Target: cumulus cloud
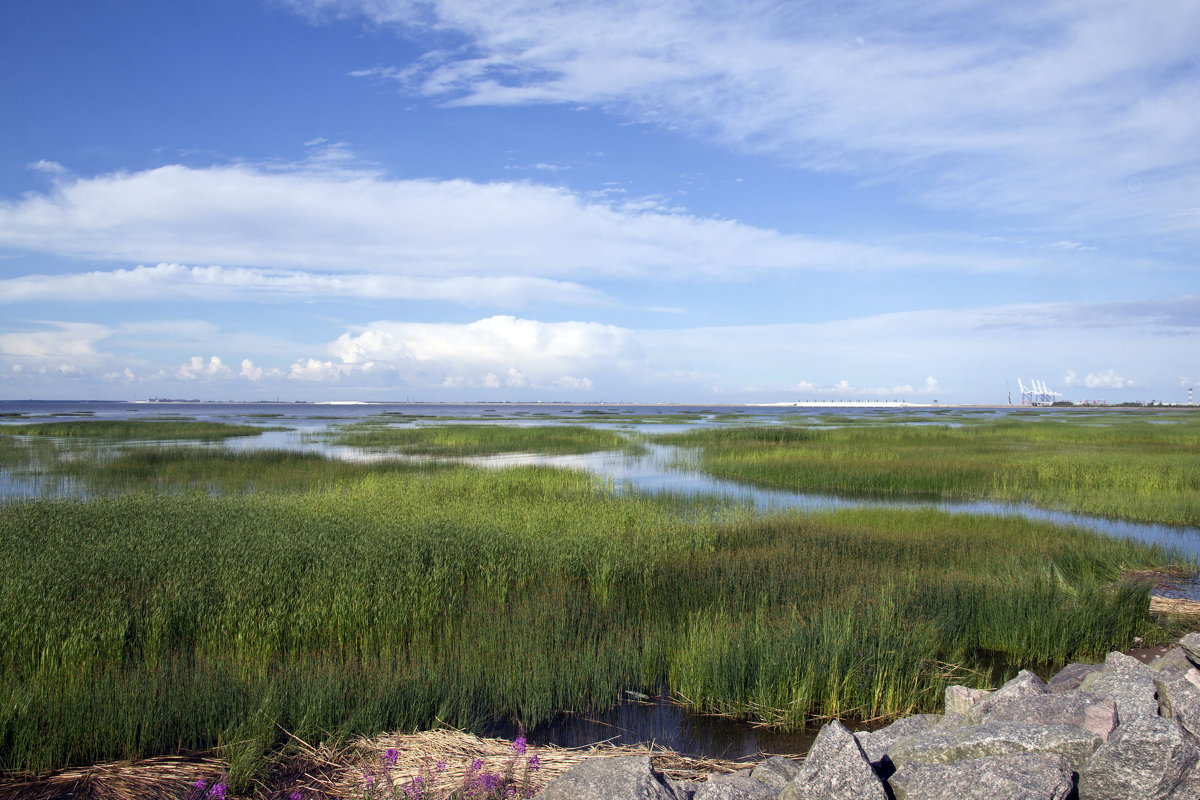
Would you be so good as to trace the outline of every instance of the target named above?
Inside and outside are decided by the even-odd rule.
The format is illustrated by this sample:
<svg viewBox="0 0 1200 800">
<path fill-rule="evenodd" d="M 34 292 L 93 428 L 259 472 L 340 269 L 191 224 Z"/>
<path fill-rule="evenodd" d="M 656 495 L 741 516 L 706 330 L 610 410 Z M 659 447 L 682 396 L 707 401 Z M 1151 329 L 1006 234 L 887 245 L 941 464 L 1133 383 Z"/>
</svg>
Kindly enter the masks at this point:
<svg viewBox="0 0 1200 800">
<path fill-rule="evenodd" d="M 182 380 L 189 380 L 224 378 L 232 376 L 232 371 L 218 356 L 212 356 L 206 361 L 200 356 L 192 356 L 188 362 L 180 366 L 175 376 Z"/>
<path fill-rule="evenodd" d="M 310 358 L 305 358 L 297 361 L 291 365 L 287 374 L 288 379 L 304 382 L 320 383 L 335 382 L 339 381 L 345 376 L 352 372 L 352 367 L 348 364 Z M 373 366 L 369 361 L 358 365 L 360 370 L 368 370 Z"/>
<path fill-rule="evenodd" d="M 1068 371 L 1064 377 L 1064 383 L 1069 386 L 1082 386 L 1088 388 L 1099 388 L 1120 389 L 1131 388 L 1137 385 L 1134 381 L 1120 376 L 1114 368 L 1098 373 L 1089 373 L 1081 379 L 1074 371 Z"/>
</svg>

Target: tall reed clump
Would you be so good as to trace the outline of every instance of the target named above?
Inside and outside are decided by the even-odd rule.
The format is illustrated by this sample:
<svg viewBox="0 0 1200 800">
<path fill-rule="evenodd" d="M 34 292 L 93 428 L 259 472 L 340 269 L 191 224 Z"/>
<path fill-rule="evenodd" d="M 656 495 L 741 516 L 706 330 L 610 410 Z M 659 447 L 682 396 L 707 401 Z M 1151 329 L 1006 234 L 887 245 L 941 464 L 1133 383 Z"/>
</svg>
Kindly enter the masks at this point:
<svg viewBox="0 0 1200 800">
<path fill-rule="evenodd" d="M 1156 568 L 1171 559 L 1163 550 L 1018 520 L 954 517 L 932 512 L 847 511 L 818 516 L 776 515 L 763 518 L 713 501 L 617 495 L 590 476 L 540 467 L 493 471 L 451 466 L 421 471 L 364 467 L 329 481 L 316 461 L 305 484 L 302 465 L 284 464 L 291 477 L 267 490 L 220 494 L 204 491 L 131 492 L 76 501 L 33 500 L 7 504 L 0 516 L 0 768 L 39 771 L 70 764 L 249 742 L 256 754 L 278 746 L 278 725 L 306 739 L 446 724 L 470 729 L 513 718 L 533 727 L 560 710 L 586 710 L 613 704 L 625 689 L 652 691 L 662 686 L 694 707 L 793 727 L 829 715 L 887 716 L 934 708 L 948 680 L 983 685 L 994 660 L 1063 662 L 1157 635 L 1148 617 L 1148 587 L 1117 584 L 1122 570 Z"/>
<path fill-rule="evenodd" d="M 42 423 L 17 424 L 0 426 L 0 435 L 48 437 L 78 437 L 115 440 L 216 440 L 238 436 L 257 436 L 266 431 L 288 430 L 282 427 L 270 427 L 184 420 L 148 419 L 136 420 L 83 420 Z"/>
<path fill-rule="evenodd" d="M 575 453 L 636 448 L 629 438 L 616 431 L 581 426 L 547 425 L 522 427 L 494 424 L 452 424 L 397 427 L 373 420 L 334 427 L 319 437 L 331 444 L 375 450 L 440 457 L 452 457 L 517 452 L 531 452 L 547 454 Z"/>
<path fill-rule="evenodd" d="M 804 491 L 859 494 L 883 497 L 917 497 L 1031 502 L 1041 506 L 1135 520 L 1200 526 L 1200 415 L 1165 415 L 1160 419 L 1151 412 L 1113 416 L 1074 411 L 1069 418 L 1043 417 L 972 420 L 963 417 L 961 424 L 911 425 L 883 414 L 871 418 L 875 424 L 824 428 L 795 425 L 709 428 L 656 437 L 656 441 L 700 448 L 699 467 L 714 476 L 753 484 Z"/>
</svg>

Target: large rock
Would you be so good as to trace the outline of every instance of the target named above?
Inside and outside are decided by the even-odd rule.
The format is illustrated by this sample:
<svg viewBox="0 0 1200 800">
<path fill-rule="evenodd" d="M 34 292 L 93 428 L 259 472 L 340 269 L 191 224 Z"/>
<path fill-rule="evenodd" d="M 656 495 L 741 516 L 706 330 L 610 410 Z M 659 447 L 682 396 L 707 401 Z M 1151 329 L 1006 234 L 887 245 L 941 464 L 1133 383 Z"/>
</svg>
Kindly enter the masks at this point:
<svg viewBox="0 0 1200 800">
<path fill-rule="evenodd" d="M 974 705 L 990 694 L 987 690 L 972 689 L 965 686 L 954 685 L 946 688 L 944 696 L 944 710 L 946 714 L 967 714 Z"/>
<path fill-rule="evenodd" d="M 1103 665 L 1076 663 L 1072 663 L 1067 665 L 1052 677 L 1046 686 L 1050 693 L 1060 693 L 1074 690 L 1079 688 L 1080 684 L 1087 675 L 1103 670 Z"/>
<path fill-rule="evenodd" d="M 1112 672 L 1129 672 L 1141 674 L 1149 670 L 1149 667 L 1141 661 L 1124 653 L 1113 651 L 1108 654 L 1105 661 L 1105 670 Z"/>
<path fill-rule="evenodd" d="M 1017 754 L 964 760 L 951 764 L 907 763 L 892 776 L 889 783 L 897 800 L 1065 800 L 1074 789 L 1073 771 L 1065 758 L 1054 754 Z"/>
<path fill-rule="evenodd" d="M 1188 634 L 1179 640 L 1179 645 L 1183 650 L 1190 661 L 1195 665 L 1200 666 L 1200 633 L 1194 632 Z"/>
<path fill-rule="evenodd" d="M 1122 723 L 1114 734 L 1096 753 L 1080 773 L 1078 786 L 1080 800 L 1165 800 L 1171 797 L 1200 759 L 1200 753 L 1175 721 L 1152 716 L 1142 716 Z"/>
<path fill-rule="evenodd" d="M 1191 667 L 1185 671 L 1173 667 L 1160 672 L 1155 679 L 1155 683 L 1160 717 L 1176 720 L 1186 732 L 1200 742 L 1200 670 Z"/>
<path fill-rule="evenodd" d="M 868 759 L 878 771 L 886 756 L 887 751 L 897 740 L 919 733 L 928 728 L 942 724 L 944 718 L 940 715 L 918 714 L 903 718 L 883 728 L 873 731 L 861 731 L 854 734 Z"/>
<path fill-rule="evenodd" d="M 787 784 L 779 794 L 779 800 L 887 800 L 886 792 L 854 735 L 839 722 L 833 721 L 823 726 L 797 776 Z"/>
<path fill-rule="evenodd" d="M 1106 670 L 1086 676 L 1080 686 L 1080 690 L 1111 697 L 1116 704 L 1119 724 L 1139 716 L 1158 716 L 1158 705 L 1155 695 L 1154 679 L 1157 673 L 1135 659 L 1125 657 L 1138 667 L 1119 662 L 1114 666 L 1106 662 Z"/>
<path fill-rule="evenodd" d="M 765 783 L 752 778 L 744 771 L 708 781 L 700 785 L 693 796 L 693 800 L 774 800 L 781 789 L 771 787 Z"/>
<path fill-rule="evenodd" d="M 583 797 L 592 800 L 681 800 L 668 780 L 653 768 L 649 756 L 623 756 L 610 758 L 587 758 L 548 784 L 540 796 L 544 800 L 578 800 Z"/>
<path fill-rule="evenodd" d="M 991 695 L 992 698 L 1015 698 L 1037 696 L 1045 694 L 1048 690 L 1046 684 L 1035 674 L 1028 670 L 1021 670 L 1018 675 L 1008 681 Z"/>
<path fill-rule="evenodd" d="M 1106 740 L 1117 724 L 1117 709 L 1113 698 L 1082 691 L 1072 691 L 1055 694 L 1046 694 L 1018 697 L 1004 697 L 997 693 L 976 705 L 968 715 L 968 719 L 975 724 L 993 720 L 1003 720 L 1039 725 L 1065 724 L 1075 726 Z"/>
<path fill-rule="evenodd" d="M 1184 777 L 1168 797 L 1168 800 L 1195 800 L 1200 797 L 1200 762 L 1199 762 L 1185 773 Z"/>
<path fill-rule="evenodd" d="M 1149 664 L 1150 669 L 1154 671 L 1160 672 L 1166 669 L 1178 667 L 1184 669 L 1194 666 L 1188 659 L 1184 651 L 1181 647 L 1176 646 L 1169 649 L 1166 653 L 1159 657 Z"/>
<path fill-rule="evenodd" d="M 888 756 L 897 768 L 908 762 L 937 763 L 952 763 L 968 759 L 1023 753 L 1054 753 L 1064 756 L 1075 771 L 1079 770 L 1103 742 L 1100 737 L 1071 725 L 1035 725 L 1006 721 L 989 721 L 982 724 L 951 729 L 933 728 L 897 741 L 888 751 Z"/>
<path fill-rule="evenodd" d="M 778 756 L 771 756 L 756 766 L 750 773 L 750 777 L 774 789 L 778 792 L 800 773 L 800 766 L 789 759 Z"/>
</svg>

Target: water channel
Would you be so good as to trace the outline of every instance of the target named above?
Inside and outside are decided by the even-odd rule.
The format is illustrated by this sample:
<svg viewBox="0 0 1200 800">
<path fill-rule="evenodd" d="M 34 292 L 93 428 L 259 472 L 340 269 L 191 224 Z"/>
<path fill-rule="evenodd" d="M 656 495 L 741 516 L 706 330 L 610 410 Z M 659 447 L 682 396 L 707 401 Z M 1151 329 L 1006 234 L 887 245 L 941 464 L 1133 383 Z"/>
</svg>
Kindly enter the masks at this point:
<svg viewBox="0 0 1200 800">
<path fill-rule="evenodd" d="M 611 482 L 616 491 L 719 497 L 731 504 L 746 504 L 763 513 L 780 510 L 816 512 L 850 508 L 933 509 L 953 514 L 1018 517 L 1159 544 L 1200 560 L 1200 529 L 1122 521 L 1013 503 L 936 501 L 897 501 L 758 488 L 714 478 L 694 468 L 697 454 L 668 445 L 644 444 L 641 453 L 612 451 L 566 455 L 515 453 L 458 460 L 488 468 L 539 465 L 584 470 Z M 816 731 L 783 734 L 726 719 L 692 714 L 665 698 L 630 698 L 607 711 L 590 715 L 567 715 L 529 734 L 530 742 L 576 747 L 607 740 L 620 745 L 650 741 L 681 753 L 736 759 L 763 753 L 804 753 Z M 233 450 L 286 449 L 319 452 L 331 457 L 356 461 L 380 461 L 404 456 L 327 444 L 320 435 L 330 426 L 379 413 L 378 406 L 333 407 L 328 414 L 313 414 L 314 406 L 305 404 L 302 414 L 290 406 L 281 413 L 270 403 L 273 418 L 255 421 L 288 426 L 291 430 L 227 439 L 223 445 Z M 469 406 L 435 407 L 440 422 L 452 416 L 462 421 L 526 425 L 566 423 L 568 410 L 546 415 L 540 406 L 534 418 L 525 418 L 529 408 L 508 409 L 501 420 L 493 410 Z M 255 404 L 202 404 L 201 413 L 191 407 L 179 410 L 189 417 L 243 422 L 262 410 Z M 0 472 L 0 500 L 45 494 L 37 474 L 21 476 Z M 721 424 L 707 421 L 714 411 L 696 408 L 683 410 L 698 417 L 695 421 L 621 424 L 632 433 L 665 433 L 684 430 L 696 424 Z M 1200 583 L 1189 583 L 1160 592 L 1167 596 L 1200 599 Z M 146 413 L 145 408 L 103 408 L 101 416 L 133 419 Z M 778 421 L 779 413 L 739 409 L 749 419 Z M 937 416 L 908 413 L 913 424 L 946 423 Z M 60 483 L 54 492 L 75 495 L 83 489 Z M 22 414 L 26 422 L 63 413 Z M 495 733 L 515 737 L 515 729 L 499 728 Z M 395 424 L 424 424 L 409 417 Z M 585 421 L 577 416 L 568 419 L 573 425 Z M 602 413 L 614 413 L 616 409 L 602 408 Z M 418 413 L 432 414 L 427 406 Z M 681 412 L 673 406 L 667 414 Z M 589 424 L 613 424 L 589 420 Z"/>
</svg>

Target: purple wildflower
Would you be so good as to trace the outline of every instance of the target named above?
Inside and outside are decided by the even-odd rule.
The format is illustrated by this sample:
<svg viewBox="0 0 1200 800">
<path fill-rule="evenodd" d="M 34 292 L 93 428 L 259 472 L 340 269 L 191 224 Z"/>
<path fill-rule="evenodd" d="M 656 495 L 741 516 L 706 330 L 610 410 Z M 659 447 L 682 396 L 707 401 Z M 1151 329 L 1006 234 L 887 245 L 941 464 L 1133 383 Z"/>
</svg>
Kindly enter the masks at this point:
<svg viewBox="0 0 1200 800">
<path fill-rule="evenodd" d="M 503 779 L 499 774 L 491 773 L 485 773 L 483 776 L 483 787 L 485 792 L 489 794 L 493 793 L 501 787 L 503 783 Z"/>
<path fill-rule="evenodd" d="M 395 748 L 388 748 L 383 759 L 388 764 L 394 766 L 397 762 L 399 751 Z"/>
<path fill-rule="evenodd" d="M 473 760 L 471 766 L 471 770 L 477 772 L 482 768 L 482 761 L 477 758 Z"/>
<path fill-rule="evenodd" d="M 521 733 L 514 741 L 511 746 L 511 749 L 519 755 L 523 755 L 526 753 L 527 745 L 527 741 L 525 736 Z"/>
<path fill-rule="evenodd" d="M 216 800 L 225 800 L 226 795 L 227 785 L 223 783 L 217 783 L 210 788 L 206 797 Z"/>
<path fill-rule="evenodd" d="M 436 770 L 440 773 L 444 771 L 446 767 L 446 763 L 443 761 L 436 761 Z"/>
<path fill-rule="evenodd" d="M 374 784 L 375 780 L 375 776 L 369 773 L 363 772 L 364 785 L 369 788 Z"/>
<path fill-rule="evenodd" d="M 540 767 L 540 760 L 537 754 L 531 755 L 528 760 L 528 768 L 533 771 L 537 771 Z"/>
<path fill-rule="evenodd" d="M 303 795 L 299 790 L 295 790 L 289 795 L 289 800 L 303 800 Z"/>
</svg>

